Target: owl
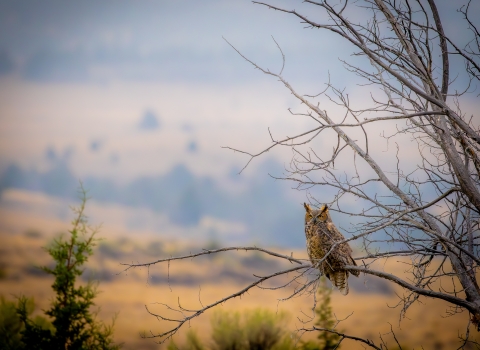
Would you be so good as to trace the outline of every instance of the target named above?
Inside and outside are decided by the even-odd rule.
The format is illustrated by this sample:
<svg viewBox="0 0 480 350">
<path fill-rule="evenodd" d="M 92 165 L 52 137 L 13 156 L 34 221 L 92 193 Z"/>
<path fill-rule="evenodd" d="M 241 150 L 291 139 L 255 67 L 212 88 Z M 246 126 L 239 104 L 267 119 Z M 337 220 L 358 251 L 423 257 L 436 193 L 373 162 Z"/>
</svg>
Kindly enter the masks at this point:
<svg viewBox="0 0 480 350">
<path fill-rule="evenodd" d="M 306 211 L 305 218 L 305 229 L 307 252 L 313 266 L 328 253 L 335 242 L 344 240 L 344 236 L 339 231 L 332 222 L 327 205 L 322 205 L 319 210 L 312 209 L 308 204 L 303 203 Z M 348 282 L 349 272 L 342 268 L 346 265 L 352 265 L 357 266 L 351 255 L 352 251 L 348 243 L 342 243 L 336 247 L 317 268 L 331 281 L 334 286 L 338 288 L 343 295 L 347 295 L 349 291 Z M 351 271 L 352 275 L 359 276 L 359 271 Z"/>
</svg>

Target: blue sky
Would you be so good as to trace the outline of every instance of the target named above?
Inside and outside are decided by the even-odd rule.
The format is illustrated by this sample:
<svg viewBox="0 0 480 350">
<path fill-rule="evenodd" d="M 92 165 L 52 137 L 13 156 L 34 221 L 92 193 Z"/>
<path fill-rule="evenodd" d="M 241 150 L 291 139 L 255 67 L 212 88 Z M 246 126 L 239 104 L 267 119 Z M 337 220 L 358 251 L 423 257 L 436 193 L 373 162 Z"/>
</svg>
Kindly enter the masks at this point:
<svg viewBox="0 0 480 350">
<path fill-rule="evenodd" d="M 286 52 L 302 52 L 303 61 L 315 62 L 315 55 L 323 51 L 319 46 L 334 43 L 323 36 L 319 45 L 311 45 L 316 33 L 310 31 L 304 31 L 293 18 L 278 15 L 248 1 L 137 1 L 99 1 L 66 2 L 58 1 L 3 1 L 1 31 L 6 34 L 0 40 L 0 45 L 22 69 L 21 75 L 23 79 L 41 81 L 105 82 L 114 79 L 148 81 L 175 81 L 235 85 L 259 78 L 258 74 L 250 74 L 235 64 L 240 59 L 221 37 L 227 38 L 248 55 L 255 54 L 255 58 L 262 63 L 280 63 L 278 52 L 270 37 L 275 36 Z M 302 62 L 297 56 L 296 61 L 291 61 L 287 69 L 293 69 Z M 311 68 L 302 70 L 311 77 Z"/>
<path fill-rule="evenodd" d="M 297 50 L 307 53 L 304 58 L 311 60 L 311 45 L 294 37 L 295 33 L 301 34 L 302 30 L 291 21 L 289 26 L 267 14 L 265 10 L 244 1 L 230 2 L 208 1 L 200 3 L 191 1 L 135 2 L 124 1 L 80 2 L 47 1 L 37 2 L 16 2 L 4 1 L 1 5 L 0 31 L 9 34 L 0 36 L 0 50 L 4 69 L 0 81 L 0 89 L 4 98 L 0 112 L 3 126 L 3 159 L 1 167 L 14 160 L 28 165 L 43 166 L 43 154 L 53 149 L 58 154 L 71 153 L 71 162 L 79 174 L 96 173 L 112 175 L 121 168 L 126 177 L 134 177 L 141 173 L 164 172 L 176 163 L 187 163 L 197 171 L 219 173 L 245 160 L 219 148 L 238 138 L 237 147 L 243 147 L 245 138 L 239 133 L 243 130 L 259 146 L 264 144 L 267 128 L 283 121 L 271 122 L 285 111 L 292 99 L 279 93 L 274 84 L 249 66 L 227 45 L 222 36 L 256 59 L 274 69 L 280 68 L 281 57 L 271 38 L 275 36 L 288 52 Z M 161 123 L 155 131 L 138 127 L 145 113 L 153 113 Z M 287 65 L 287 71 L 302 67 L 301 63 Z M 192 160 L 191 144 L 197 145 L 197 153 Z M 91 152 L 91 143 L 102 145 Z M 326 74 L 327 70 L 319 68 L 317 74 Z M 154 166 L 153 162 L 159 158 L 163 159 Z"/>
<path fill-rule="evenodd" d="M 142 173 L 164 172 L 177 163 L 185 163 L 199 173 L 226 174 L 233 166 L 239 166 L 247 159 L 220 148 L 226 146 L 257 150 L 269 143 L 268 126 L 280 136 L 302 129 L 309 122 L 294 120 L 288 115 L 287 108 L 295 108 L 299 105 L 281 85 L 251 67 L 222 38 L 227 39 L 247 56 L 264 67 L 278 71 L 282 65 L 281 56 L 272 38 L 279 43 L 286 56 L 286 67 L 283 75 L 303 93 L 318 93 L 330 77 L 332 83 L 349 88 L 352 96 L 361 89 L 355 86 L 358 80 L 344 69 L 339 58 L 352 60 L 352 47 L 327 32 L 307 29 L 295 18 L 246 1 L 112 1 L 9 0 L 0 2 L 0 80 L 1 155 L 0 170 L 13 161 L 41 167 L 49 150 L 71 154 L 70 161 L 79 174 L 96 173 L 113 176 L 120 168 L 126 179 Z M 440 8 L 447 32 L 455 34 L 460 17 L 451 2 Z M 318 20 L 323 19 L 321 12 L 300 2 L 274 1 L 277 5 L 305 11 Z M 154 113 L 160 126 L 153 131 L 139 127 L 146 113 Z M 351 18 L 359 21 L 369 14 L 356 11 Z M 289 162 L 283 153 L 277 155 L 281 161 Z M 472 13 L 479 13 L 477 4 Z M 193 143 L 197 152 L 191 152 Z"/>
</svg>

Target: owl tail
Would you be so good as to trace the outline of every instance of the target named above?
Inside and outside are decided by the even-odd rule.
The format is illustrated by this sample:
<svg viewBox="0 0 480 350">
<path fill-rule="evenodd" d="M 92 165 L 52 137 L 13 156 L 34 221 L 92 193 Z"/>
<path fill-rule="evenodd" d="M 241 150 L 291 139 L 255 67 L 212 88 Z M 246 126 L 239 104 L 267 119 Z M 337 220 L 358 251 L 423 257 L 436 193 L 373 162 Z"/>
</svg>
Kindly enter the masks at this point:
<svg viewBox="0 0 480 350">
<path fill-rule="evenodd" d="M 339 289 L 339 290 L 343 295 L 347 295 L 349 291 L 348 280 L 348 272 L 346 271 L 336 271 L 331 275 L 329 276 L 332 283 L 335 287 Z"/>
</svg>

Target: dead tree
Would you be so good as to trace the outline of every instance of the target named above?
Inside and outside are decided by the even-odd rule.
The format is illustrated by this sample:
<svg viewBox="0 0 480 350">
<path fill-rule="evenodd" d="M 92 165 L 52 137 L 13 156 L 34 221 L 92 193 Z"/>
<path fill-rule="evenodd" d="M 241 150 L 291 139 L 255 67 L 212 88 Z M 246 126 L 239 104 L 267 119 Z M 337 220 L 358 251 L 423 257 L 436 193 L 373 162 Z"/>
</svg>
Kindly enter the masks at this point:
<svg viewBox="0 0 480 350">
<path fill-rule="evenodd" d="M 355 49 L 354 55 L 364 61 L 355 65 L 343 60 L 345 68 L 365 80 L 365 89 L 369 89 L 371 100 L 354 107 L 346 90 L 326 82 L 326 88 L 318 95 L 305 95 L 296 90 L 282 75 L 261 67 L 234 48 L 245 60 L 264 73 L 277 79 L 301 102 L 303 111 L 292 113 L 296 118 L 304 117 L 313 120 L 314 126 L 294 136 L 276 139 L 271 135 L 271 145 L 257 153 L 235 150 L 248 155 L 251 160 L 276 147 L 289 147 L 294 154 L 286 173 L 282 178 L 296 182 L 299 189 L 307 189 L 313 203 L 326 203 L 342 217 L 355 219 L 347 242 L 361 242 L 364 253 L 357 258 L 360 264 L 346 268 L 378 277 L 399 285 L 407 291 L 400 301 L 403 313 L 421 297 L 442 299 L 451 305 L 449 313 L 468 312 L 478 332 L 480 328 L 480 291 L 476 274 L 479 265 L 480 199 L 480 150 L 479 117 L 464 115 L 461 104 L 470 96 L 478 97 L 477 85 L 480 80 L 480 34 L 470 12 L 470 2 L 458 9 L 464 20 L 462 29 L 472 38 L 466 44 L 460 45 L 444 31 L 441 15 L 434 0 L 306 1 L 305 14 L 266 3 L 254 2 L 269 9 L 289 14 L 310 28 L 329 32 L 350 43 Z M 188 314 L 176 319 L 167 319 L 178 324 L 167 332 L 150 336 L 163 338 L 173 335 L 186 322 L 208 309 L 237 296 L 269 279 L 285 274 L 293 275 L 288 284 L 301 282 L 292 295 L 314 291 L 316 280 L 302 279 L 313 267 L 307 262 L 254 247 L 234 247 L 199 253 L 210 254 L 233 249 L 259 250 L 296 264 L 292 268 L 262 277 L 239 292 L 198 310 L 179 310 Z M 372 262 L 391 257 L 409 258 L 408 279 L 374 269 Z M 396 166 L 392 170 L 382 161 L 377 148 L 371 142 L 379 143 L 372 131 L 383 131 L 382 137 L 386 144 L 395 146 Z M 316 189 L 330 189 L 331 199 L 316 198 Z M 318 23 L 310 14 L 322 10 L 329 20 Z M 129 268 L 193 257 L 169 258 L 146 264 L 127 264 Z M 358 9 L 371 16 L 362 22 L 352 20 Z M 381 347 L 369 341 L 343 334 L 343 338 L 353 339 L 375 348 Z M 452 91 L 452 85 L 460 78 L 465 81 L 465 89 Z M 320 137 L 326 146 L 321 152 L 312 145 Z M 452 288 L 437 283 L 445 277 L 453 279 Z M 338 107 L 330 112 L 320 107 L 334 104 Z M 347 204 L 356 201 L 355 207 Z M 325 155 L 325 149 L 333 150 Z"/>
</svg>

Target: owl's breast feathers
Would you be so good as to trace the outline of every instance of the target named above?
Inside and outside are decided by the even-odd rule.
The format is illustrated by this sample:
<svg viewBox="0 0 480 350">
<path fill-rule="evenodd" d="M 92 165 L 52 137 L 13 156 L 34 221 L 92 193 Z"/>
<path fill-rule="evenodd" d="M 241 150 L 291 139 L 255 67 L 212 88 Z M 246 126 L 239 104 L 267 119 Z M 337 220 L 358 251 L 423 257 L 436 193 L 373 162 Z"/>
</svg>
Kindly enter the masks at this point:
<svg viewBox="0 0 480 350">
<path fill-rule="evenodd" d="M 337 242 L 343 241 L 345 238 L 331 222 L 321 222 L 314 225 L 310 225 L 306 229 L 307 246 L 310 251 L 309 256 L 313 263 L 323 258 L 331 249 L 333 245 Z M 348 243 L 341 243 L 335 247 L 326 258 L 325 261 L 334 269 L 342 269 L 346 265 L 356 265 L 355 260 L 351 257 L 352 251 Z M 357 270 L 351 274 L 358 275 Z"/>
</svg>

